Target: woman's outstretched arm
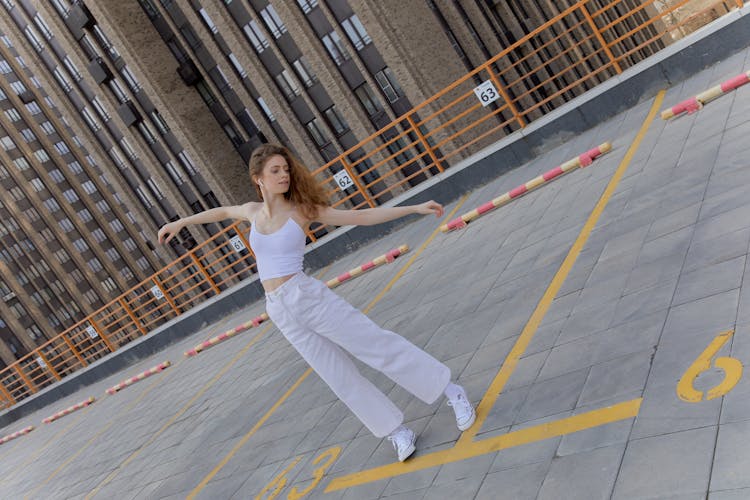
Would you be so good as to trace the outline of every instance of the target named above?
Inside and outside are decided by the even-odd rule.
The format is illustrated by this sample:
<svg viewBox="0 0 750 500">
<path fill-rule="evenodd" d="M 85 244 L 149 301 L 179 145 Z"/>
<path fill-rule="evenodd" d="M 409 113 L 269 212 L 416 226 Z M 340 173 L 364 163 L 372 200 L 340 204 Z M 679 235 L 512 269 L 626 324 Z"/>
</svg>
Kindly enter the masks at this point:
<svg viewBox="0 0 750 500">
<path fill-rule="evenodd" d="M 443 206 L 433 200 L 417 205 L 394 207 L 380 207 L 357 210 L 339 210 L 329 207 L 320 208 L 316 221 L 333 226 L 356 225 L 373 225 L 393 220 L 412 214 L 419 214 L 426 215 L 433 214 L 437 217 L 443 216 Z"/>
<path fill-rule="evenodd" d="M 161 227 L 158 233 L 158 240 L 160 244 L 167 244 L 183 227 L 193 224 L 205 224 L 222 221 L 227 219 L 240 220 L 252 220 L 252 202 L 241 205 L 217 207 L 168 223 Z"/>
</svg>

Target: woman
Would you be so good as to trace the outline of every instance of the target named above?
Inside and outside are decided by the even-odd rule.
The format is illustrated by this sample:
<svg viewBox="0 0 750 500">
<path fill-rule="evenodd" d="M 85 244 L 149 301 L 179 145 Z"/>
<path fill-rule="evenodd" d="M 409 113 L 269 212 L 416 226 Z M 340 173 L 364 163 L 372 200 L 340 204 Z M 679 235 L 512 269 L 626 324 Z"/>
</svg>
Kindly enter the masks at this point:
<svg viewBox="0 0 750 500">
<path fill-rule="evenodd" d="M 443 207 L 433 200 L 419 205 L 388 208 L 382 207 L 359 210 L 337 210 L 328 206 L 324 193 L 307 170 L 283 146 L 264 145 L 254 150 L 249 163 L 250 175 L 261 201 L 242 205 L 214 208 L 165 225 L 158 232 L 159 243 L 166 243 L 188 224 L 205 224 L 231 218 L 251 221 L 249 240 L 256 257 L 260 281 L 266 293 L 267 313 L 286 338 L 317 373 L 376 437 L 389 437 L 401 462 L 414 453 L 416 437 L 413 431 L 403 426 L 403 413 L 374 384 L 364 378 L 344 350 L 387 376 L 426 403 L 431 404 L 444 392 L 455 412 L 458 428 L 463 431 L 474 423 L 475 411 L 462 387 L 450 382 L 449 368 L 399 335 L 382 329 L 363 314 L 333 292 L 323 282 L 303 274 L 303 256 L 306 239 L 305 230 L 313 220 L 332 226 L 378 224 L 412 214 L 443 214 Z"/>
</svg>

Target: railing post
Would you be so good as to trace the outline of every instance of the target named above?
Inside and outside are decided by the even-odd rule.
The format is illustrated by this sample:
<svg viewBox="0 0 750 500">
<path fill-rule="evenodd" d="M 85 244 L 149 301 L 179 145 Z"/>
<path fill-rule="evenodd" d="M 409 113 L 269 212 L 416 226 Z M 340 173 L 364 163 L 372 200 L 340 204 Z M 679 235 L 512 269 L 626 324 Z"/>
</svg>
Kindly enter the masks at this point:
<svg viewBox="0 0 750 500">
<path fill-rule="evenodd" d="M 593 19 L 589 12 L 584 3 L 581 3 L 580 6 L 582 12 L 588 21 L 596 37 L 604 49 L 607 55 L 614 66 L 617 74 L 621 74 L 622 70 L 613 54 L 610 49 L 608 44 L 605 41 L 602 34 Z"/>
<path fill-rule="evenodd" d="M 427 151 L 435 166 L 438 168 L 439 172 L 443 172 L 444 169 L 439 161 L 436 156 L 432 148 L 427 141 L 424 136 L 418 128 L 411 114 L 407 114 L 406 118 L 410 125 L 412 129 L 417 135 L 423 146 Z"/>
<path fill-rule="evenodd" d="M 525 121 L 514 105 L 507 92 L 488 64 L 487 70 L 493 83 L 495 87 L 508 105 L 514 117 L 519 124 L 521 128 L 525 128 L 526 124 Z"/>
<path fill-rule="evenodd" d="M 147 333 L 143 328 L 136 316 L 128 306 L 124 299 L 124 297 L 120 297 L 119 301 L 118 301 L 131 319 L 142 335 L 146 335 Z"/>
<path fill-rule="evenodd" d="M 13 367 L 17 373 L 20 378 L 22 379 L 29 389 L 32 394 L 38 391 L 38 390 L 34 384 L 24 375 L 22 369 L 21 371 L 20 366 L 17 362 Z"/>
<path fill-rule="evenodd" d="M 57 380 L 58 381 L 62 380 L 61 379 L 61 378 L 54 368 L 55 367 L 52 367 L 48 360 L 44 355 L 41 350 L 41 349 L 34 350 L 42 360 L 47 368 Z"/>
<path fill-rule="evenodd" d="M 71 351 L 74 355 L 81 363 L 83 367 L 86 367 L 88 363 L 87 363 L 77 350 L 75 347 L 65 335 L 65 333 L 64 332 L 61 336 L 64 341 L 68 346 Z"/>
<path fill-rule="evenodd" d="M 220 294 L 220 291 L 208 273 L 205 268 L 196 256 L 194 252 L 190 252 L 190 256 L 192 259 L 195 265 L 197 265 L 212 288 L 217 295 Z"/>
<path fill-rule="evenodd" d="M 153 276 L 153 281 L 160 290 L 175 314 L 178 315 L 182 314 L 181 309 L 177 307 L 173 300 L 171 299 L 166 290 L 161 283 L 158 278 L 158 273 Z"/>
<path fill-rule="evenodd" d="M 346 160 L 345 155 L 342 154 L 339 159 L 344 169 L 352 180 L 355 185 L 360 193 L 371 208 L 374 208 L 376 205 L 373 199 L 367 192 L 365 188 L 362 184 L 360 180 L 355 173 L 353 169 Z"/>
<path fill-rule="evenodd" d="M 16 403 L 16 401 L 7 390 L 1 380 L 0 382 L 0 392 L 2 392 L 3 396 L 9 401 L 10 405 L 12 405 Z"/>
<path fill-rule="evenodd" d="M 118 347 L 114 346 L 109 338 L 98 324 L 94 319 L 92 315 L 88 320 L 91 325 L 95 330 L 99 336 L 105 343 L 110 352 L 114 352 Z"/>
</svg>

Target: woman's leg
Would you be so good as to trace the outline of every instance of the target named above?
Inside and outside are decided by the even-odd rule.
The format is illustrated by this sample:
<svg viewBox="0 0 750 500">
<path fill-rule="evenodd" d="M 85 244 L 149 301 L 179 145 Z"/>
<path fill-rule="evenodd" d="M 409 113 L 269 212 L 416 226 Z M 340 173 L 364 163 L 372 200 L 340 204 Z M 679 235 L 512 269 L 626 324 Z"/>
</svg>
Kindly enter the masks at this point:
<svg viewBox="0 0 750 500">
<path fill-rule="evenodd" d="M 309 277 L 299 285 L 304 293 L 318 298 L 316 307 L 307 311 L 307 320 L 309 328 L 339 345 L 363 362 L 387 375 L 395 382 L 428 404 L 435 402 L 446 388 L 451 378 L 450 368 L 399 335 L 381 328 L 360 311 L 326 287 L 324 283 Z"/>
<path fill-rule="evenodd" d="M 292 345 L 319 376 L 376 437 L 385 437 L 400 427 L 403 421 L 403 413 L 376 386 L 362 375 L 349 356 L 337 345 L 308 328 L 299 321 L 293 303 L 288 301 L 288 297 L 283 297 L 281 301 L 268 300 L 267 311 L 272 320 Z"/>
</svg>

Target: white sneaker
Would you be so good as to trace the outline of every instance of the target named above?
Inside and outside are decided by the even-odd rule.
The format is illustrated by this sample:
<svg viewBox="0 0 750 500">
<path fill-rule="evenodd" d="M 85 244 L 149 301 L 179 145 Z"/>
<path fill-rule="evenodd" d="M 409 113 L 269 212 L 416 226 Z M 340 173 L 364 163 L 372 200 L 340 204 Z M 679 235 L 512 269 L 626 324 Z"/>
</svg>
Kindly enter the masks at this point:
<svg viewBox="0 0 750 500">
<path fill-rule="evenodd" d="M 414 453 L 416 437 L 415 433 L 409 429 L 404 427 L 391 434 L 388 439 L 392 443 L 397 453 L 399 462 L 402 462 Z"/>
<path fill-rule="evenodd" d="M 463 391 L 454 399 L 448 401 L 448 405 L 452 407 L 455 414 L 457 426 L 459 430 L 464 431 L 470 428 L 476 420 L 476 413 L 474 408 L 467 398 L 465 391 Z"/>
</svg>

